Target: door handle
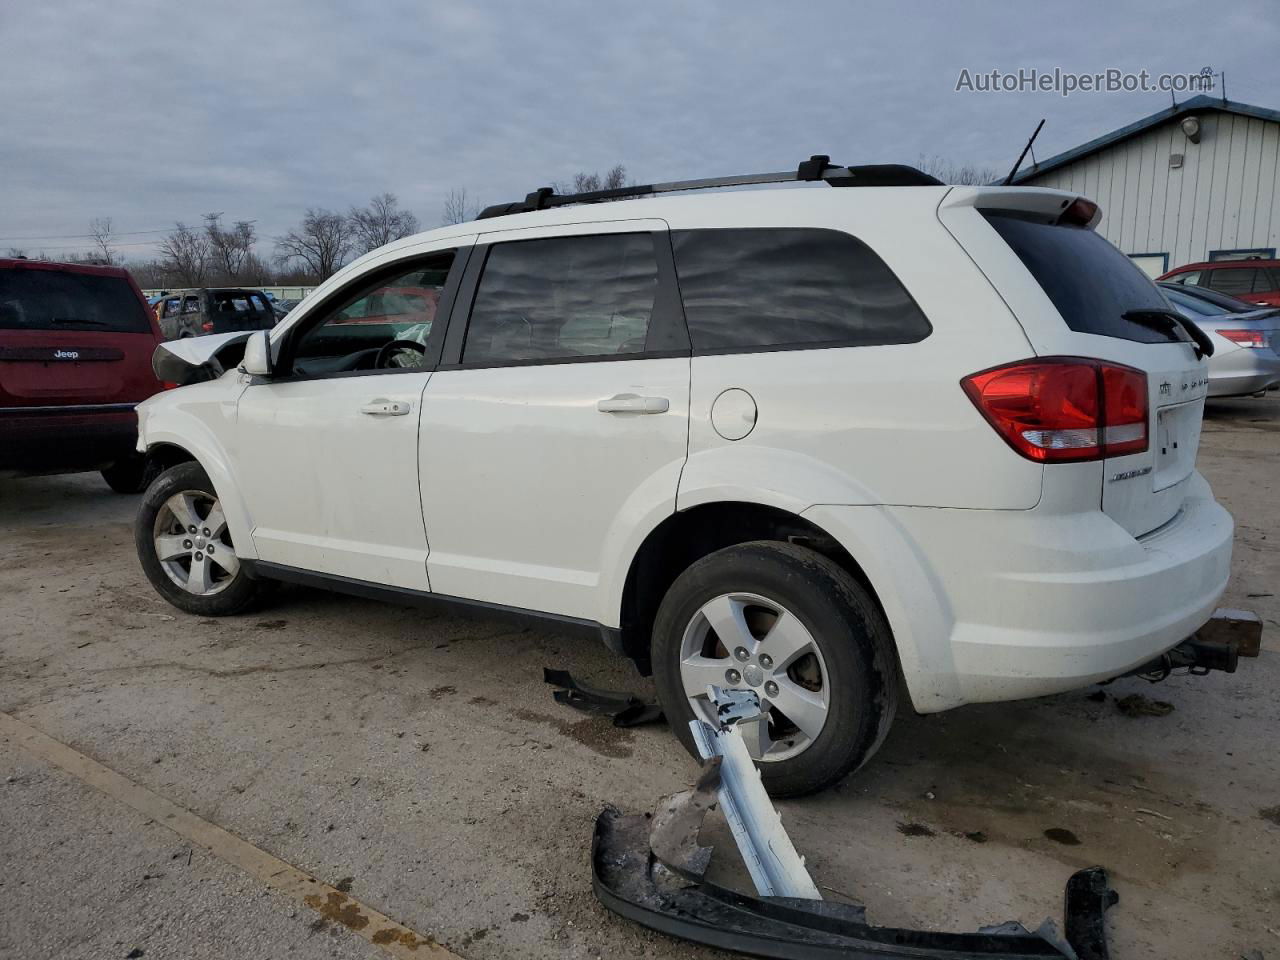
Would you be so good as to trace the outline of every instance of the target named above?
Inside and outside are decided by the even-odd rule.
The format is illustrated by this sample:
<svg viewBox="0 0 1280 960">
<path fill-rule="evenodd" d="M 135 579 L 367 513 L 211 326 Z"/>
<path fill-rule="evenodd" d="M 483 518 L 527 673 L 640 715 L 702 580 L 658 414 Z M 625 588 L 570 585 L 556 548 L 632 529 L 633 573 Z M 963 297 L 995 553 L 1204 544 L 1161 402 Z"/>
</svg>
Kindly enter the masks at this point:
<svg viewBox="0 0 1280 960">
<path fill-rule="evenodd" d="M 668 411 L 670 407 L 669 399 L 662 397 L 647 397 L 634 394 L 619 394 L 612 397 L 599 400 L 596 405 L 598 411 L 604 413 L 660 414 Z"/>
<path fill-rule="evenodd" d="M 389 416 L 403 416 L 410 412 L 411 404 L 405 402 L 388 400 L 379 398 L 361 406 L 360 412 L 365 415 L 382 417 Z"/>
</svg>

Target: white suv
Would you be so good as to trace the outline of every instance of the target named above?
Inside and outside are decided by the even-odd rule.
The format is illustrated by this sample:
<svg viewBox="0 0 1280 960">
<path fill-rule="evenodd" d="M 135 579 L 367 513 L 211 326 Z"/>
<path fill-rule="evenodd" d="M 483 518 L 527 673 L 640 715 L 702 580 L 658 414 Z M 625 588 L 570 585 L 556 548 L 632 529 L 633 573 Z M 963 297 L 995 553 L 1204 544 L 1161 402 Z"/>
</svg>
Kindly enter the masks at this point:
<svg viewBox="0 0 1280 960">
<path fill-rule="evenodd" d="M 1122 674 L 1178 645 L 1208 619 L 1227 582 L 1233 523 L 1195 467 L 1207 373 L 1201 351 L 1148 278 L 1094 231 L 1098 208 L 1075 195 L 1033 188 L 947 187 L 909 168 L 833 168 L 818 158 L 779 179 L 816 181 L 805 187 L 613 198 L 768 179 L 762 176 L 560 198 L 543 191 L 470 222 L 427 232 L 378 249 L 334 275 L 271 331 L 173 342 L 156 354 L 162 379 L 200 380 L 139 405 L 140 445 L 159 471 L 138 515 L 137 548 L 149 580 L 175 606 L 201 616 L 237 613 L 274 580 L 542 618 L 556 629 L 591 633 L 653 674 L 674 731 L 691 748 L 687 719 L 709 709 L 709 685 L 756 689 L 770 716 L 754 746 L 766 785 L 778 796 L 820 789 L 866 761 L 887 733 L 902 681 L 917 712 L 1059 692 Z"/>
</svg>

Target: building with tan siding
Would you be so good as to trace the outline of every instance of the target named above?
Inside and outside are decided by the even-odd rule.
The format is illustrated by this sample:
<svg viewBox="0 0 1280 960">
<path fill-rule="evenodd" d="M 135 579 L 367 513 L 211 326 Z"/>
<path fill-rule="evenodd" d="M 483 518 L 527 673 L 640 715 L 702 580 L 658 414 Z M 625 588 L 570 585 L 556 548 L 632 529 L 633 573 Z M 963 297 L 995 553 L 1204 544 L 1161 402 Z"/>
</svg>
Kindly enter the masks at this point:
<svg viewBox="0 0 1280 960">
<path fill-rule="evenodd" d="M 1280 111 L 1207 96 L 1197 96 L 1022 170 L 1014 183 L 1050 187 L 1078 193 L 1098 203 L 1104 213 L 1097 230 L 1153 276 L 1179 265 L 1197 261 L 1275 257 L 1280 243 Z"/>
</svg>

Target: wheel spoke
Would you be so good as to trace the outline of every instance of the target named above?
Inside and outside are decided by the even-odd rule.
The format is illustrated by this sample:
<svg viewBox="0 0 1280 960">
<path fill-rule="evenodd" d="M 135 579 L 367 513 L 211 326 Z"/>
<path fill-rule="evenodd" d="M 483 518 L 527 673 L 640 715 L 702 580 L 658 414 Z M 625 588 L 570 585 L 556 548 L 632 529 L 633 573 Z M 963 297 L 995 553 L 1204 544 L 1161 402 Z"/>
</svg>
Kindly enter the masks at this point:
<svg viewBox="0 0 1280 960">
<path fill-rule="evenodd" d="M 737 647 L 745 647 L 749 653 L 753 653 L 758 643 L 752 636 L 745 621 L 743 604 L 727 595 L 713 599 L 705 604 L 700 611 L 715 632 L 721 644 L 731 655 Z"/>
<path fill-rule="evenodd" d="M 761 654 L 767 654 L 772 658 L 774 671 L 784 672 L 788 666 L 805 654 L 813 652 L 816 648 L 814 638 L 797 617 L 783 609 L 774 624 L 761 642 Z"/>
<path fill-rule="evenodd" d="M 769 703 L 780 711 L 806 735 L 811 739 L 815 739 L 824 727 L 828 711 L 821 694 L 805 689 L 784 675 L 776 675 L 777 693 L 768 697 Z"/>
<path fill-rule="evenodd" d="M 193 556 L 189 576 L 185 588 L 188 592 L 198 595 L 202 595 L 208 593 L 212 585 L 212 575 L 211 566 L 207 555 L 202 555 L 198 561 Z"/>
<path fill-rule="evenodd" d="M 183 492 L 171 496 L 165 503 L 166 507 L 184 528 L 198 527 L 202 522 L 195 509 L 193 494 Z"/>
<path fill-rule="evenodd" d="M 717 659 L 704 657 L 700 655 L 692 655 L 682 660 L 680 669 L 682 684 L 686 695 L 690 698 L 707 698 L 707 685 L 727 686 L 725 673 L 732 665 L 732 660 L 728 658 Z"/>
<path fill-rule="evenodd" d="M 737 725 L 749 753 L 753 759 L 759 760 L 765 757 L 773 746 L 774 742 L 770 737 L 768 730 L 769 726 L 767 713 L 763 713 L 758 719 L 749 721 L 740 721 Z"/>
<path fill-rule="evenodd" d="M 209 514 L 203 521 L 203 527 L 210 531 L 210 537 L 214 539 L 219 539 L 226 526 L 226 520 L 219 501 L 214 502 Z"/>
<path fill-rule="evenodd" d="M 227 573 L 232 576 L 236 575 L 240 567 L 238 559 L 231 549 L 219 546 L 216 553 L 208 554 L 208 559 Z"/>
<path fill-rule="evenodd" d="M 155 538 L 155 548 L 158 559 L 162 561 L 172 560 L 191 555 L 192 549 L 185 545 L 191 542 L 185 534 L 175 536 L 159 536 Z"/>
</svg>

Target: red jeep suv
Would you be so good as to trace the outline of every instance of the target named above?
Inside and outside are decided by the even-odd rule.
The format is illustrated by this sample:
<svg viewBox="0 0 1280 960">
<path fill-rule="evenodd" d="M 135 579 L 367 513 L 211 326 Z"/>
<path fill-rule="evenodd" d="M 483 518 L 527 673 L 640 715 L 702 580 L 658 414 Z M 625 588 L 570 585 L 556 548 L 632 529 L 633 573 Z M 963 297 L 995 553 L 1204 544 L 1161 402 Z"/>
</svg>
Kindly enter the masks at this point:
<svg viewBox="0 0 1280 960">
<path fill-rule="evenodd" d="M 162 388 L 151 369 L 151 357 L 160 339 L 155 317 L 129 273 L 123 268 L 0 258 L 0 477 L 100 469 L 109 486 L 120 492 L 140 492 L 143 487 L 143 460 L 136 452 L 137 422 L 134 406 Z"/>
</svg>

